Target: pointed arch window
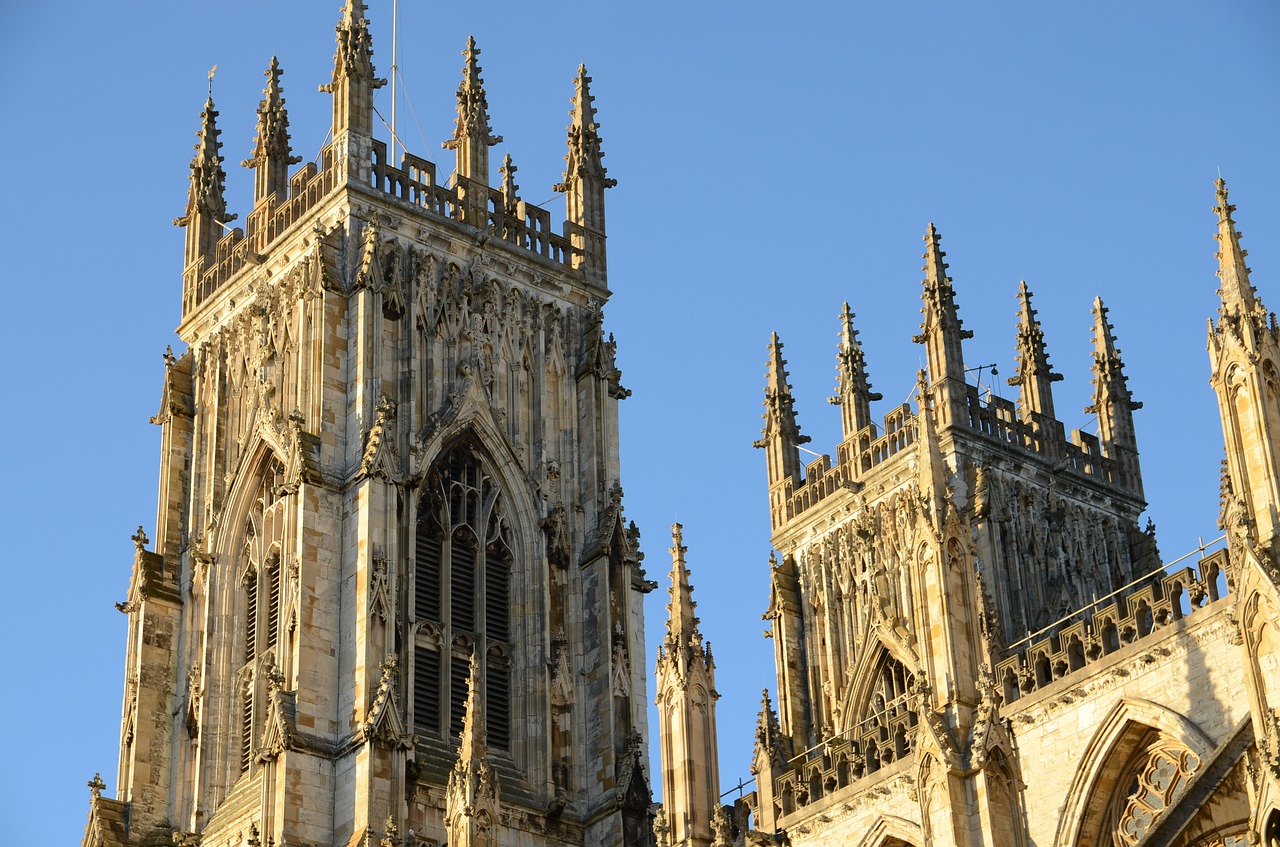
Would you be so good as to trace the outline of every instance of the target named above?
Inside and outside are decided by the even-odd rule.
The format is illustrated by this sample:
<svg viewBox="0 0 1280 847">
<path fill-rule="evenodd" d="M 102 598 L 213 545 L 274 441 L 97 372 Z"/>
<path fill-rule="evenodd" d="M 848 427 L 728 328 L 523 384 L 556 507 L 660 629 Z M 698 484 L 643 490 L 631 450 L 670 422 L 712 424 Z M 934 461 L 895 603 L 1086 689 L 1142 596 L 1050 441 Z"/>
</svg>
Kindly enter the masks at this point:
<svg viewBox="0 0 1280 847">
<path fill-rule="evenodd" d="M 280 565 L 280 544 L 283 537 L 284 503 L 278 488 L 284 477 L 284 466 L 274 455 L 263 464 L 258 486 L 243 528 L 243 544 L 239 567 L 240 599 L 236 612 L 238 637 L 242 662 L 239 675 L 238 754 L 239 774 L 247 773 L 253 765 L 255 750 L 265 711 L 265 669 L 276 664 L 282 625 L 283 570 Z"/>
<path fill-rule="evenodd" d="M 911 702 L 911 694 L 915 678 L 905 665 L 886 652 L 879 663 L 870 695 L 860 714 L 860 720 L 853 735 L 857 742 L 867 774 L 910 754 L 918 719 Z"/>
<path fill-rule="evenodd" d="M 1199 757 L 1183 745 L 1152 730 L 1140 744 L 1126 766 L 1118 785 L 1120 790 L 1113 796 L 1104 830 L 1110 834 L 1097 839 L 1096 844 L 1116 847 L 1130 847 L 1141 842 L 1157 821 L 1173 804 L 1175 797 L 1180 794 L 1201 764 Z"/>
<path fill-rule="evenodd" d="M 514 559 L 511 532 L 500 487 L 487 469 L 482 455 L 466 440 L 447 449 L 429 470 L 418 504 L 414 529 L 414 602 L 417 636 L 414 646 L 414 724 L 417 731 L 433 736 L 456 739 L 461 731 L 471 653 L 479 657 L 484 681 L 488 740 L 493 748 L 510 749 L 511 638 L 510 585 Z"/>
</svg>

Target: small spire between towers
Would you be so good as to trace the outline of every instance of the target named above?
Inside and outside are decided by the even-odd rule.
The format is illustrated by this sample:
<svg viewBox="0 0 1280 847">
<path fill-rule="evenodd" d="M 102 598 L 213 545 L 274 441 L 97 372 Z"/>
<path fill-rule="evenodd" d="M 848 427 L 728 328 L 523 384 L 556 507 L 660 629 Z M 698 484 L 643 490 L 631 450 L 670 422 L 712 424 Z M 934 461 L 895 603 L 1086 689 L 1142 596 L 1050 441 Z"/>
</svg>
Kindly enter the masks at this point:
<svg viewBox="0 0 1280 847">
<path fill-rule="evenodd" d="M 457 113 L 453 136 L 442 144 L 443 148 L 456 151 L 455 173 L 457 177 L 476 181 L 486 186 L 489 182 L 489 148 L 501 142 L 502 136 L 493 135 L 478 57 L 481 53 L 473 36 L 469 36 L 463 54 L 465 61 L 462 70 L 462 78 L 457 93 Z"/>
<path fill-rule="evenodd" d="M 1019 412 L 1023 422 L 1033 422 L 1037 416 L 1050 420 L 1056 419 L 1050 384 L 1062 380 L 1062 375 L 1052 371 L 1048 358 L 1043 329 L 1031 304 L 1032 295 L 1024 281 L 1020 281 L 1018 294 L 1019 306 L 1016 339 L 1018 370 L 1015 376 L 1008 379 L 1007 384 L 1020 387 Z"/>
<path fill-rule="evenodd" d="M 861 431 L 872 423 L 870 403 L 882 399 L 882 395 L 872 391 L 866 367 L 866 359 L 853 324 L 854 315 L 846 300 L 841 311 L 841 329 L 838 350 L 836 395 L 828 399 L 830 404 L 841 406 L 841 413 L 843 437 L 847 438 Z"/>
<path fill-rule="evenodd" d="M 268 81 L 258 108 L 258 121 L 254 148 L 251 156 L 242 162 L 242 166 L 254 169 L 254 202 L 255 206 L 274 194 L 278 203 L 287 199 L 289 166 L 300 162 L 302 158 L 291 154 L 288 116 L 280 82 L 281 71 L 277 56 L 272 56 L 268 69 L 264 73 Z"/>
</svg>

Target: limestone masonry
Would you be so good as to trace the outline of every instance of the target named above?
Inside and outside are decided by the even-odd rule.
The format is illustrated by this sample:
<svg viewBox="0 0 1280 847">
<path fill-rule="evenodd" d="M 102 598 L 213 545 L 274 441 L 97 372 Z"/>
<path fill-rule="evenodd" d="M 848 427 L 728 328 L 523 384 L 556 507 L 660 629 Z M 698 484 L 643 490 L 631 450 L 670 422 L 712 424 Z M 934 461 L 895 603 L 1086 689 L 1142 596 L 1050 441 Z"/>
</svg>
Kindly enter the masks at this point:
<svg viewBox="0 0 1280 847">
<path fill-rule="evenodd" d="M 833 454 L 801 465 L 801 434 L 778 336 L 769 341 L 763 437 L 774 554 L 767 614 L 778 685 L 761 700 L 750 794 L 722 806 L 718 778 L 715 661 L 700 629 L 680 526 L 673 527 L 669 615 L 656 666 L 662 804 L 651 802 L 643 599 L 652 590 L 619 484 L 618 402 L 628 396 L 601 313 L 607 298 L 604 155 L 586 68 L 573 81 L 562 226 L 520 197 L 509 155 L 491 187 L 492 131 L 475 40 L 466 43 L 453 137 L 454 175 L 441 185 L 435 164 L 406 152 L 397 162 L 371 133 L 376 76 L 365 5 L 346 0 L 337 29 L 331 143 L 295 172 L 279 64 L 271 58 L 252 156 L 254 206 L 232 230 L 213 97 L 203 107 L 186 208 L 180 356 L 167 355 L 161 411 L 161 477 L 154 540 L 139 527 L 125 612 L 129 629 L 116 792 L 94 777 L 84 847 L 556 847 L 744 847 L 748 845 L 1280 847 L 1280 328 L 1251 285 L 1225 184 L 1216 186 L 1221 307 L 1209 330 L 1209 352 L 1226 442 L 1219 519 L 1228 544 L 1194 562 L 1163 563 L 1148 526 L 1130 392 L 1106 307 L 1095 301 L 1093 403 L 1099 434 L 1068 433 L 1055 415 L 1046 343 L 1025 283 L 1019 293 L 1017 404 L 981 392 L 967 380 L 956 295 L 935 227 L 925 233 L 923 369 L 912 402 L 872 419 L 873 393 L 850 307 L 840 315 L 836 396 L 844 433 Z"/>
</svg>

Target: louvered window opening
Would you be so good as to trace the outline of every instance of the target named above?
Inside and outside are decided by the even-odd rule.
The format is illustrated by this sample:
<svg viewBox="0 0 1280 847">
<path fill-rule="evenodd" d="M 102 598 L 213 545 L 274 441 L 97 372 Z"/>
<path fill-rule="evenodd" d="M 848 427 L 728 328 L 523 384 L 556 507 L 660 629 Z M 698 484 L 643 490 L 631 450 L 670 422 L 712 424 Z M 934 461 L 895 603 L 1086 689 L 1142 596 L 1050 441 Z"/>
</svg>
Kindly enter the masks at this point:
<svg viewBox="0 0 1280 847">
<path fill-rule="evenodd" d="M 283 476 L 283 466 L 274 457 L 263 467 L 252 510 L 244 525 L 245 551 L 241 581 L 244 600 L 241 624 L 243 664 L 239 681 L 239 769 L 242 774 L 249 771 L 253 761 L 253 753 L 263 709 L 258 699 L 262 692 L 259 663 L 264 654 L 277 648 L 280 632 L 283 570 L 277 553 L 272 553 L 269 563 L 260 560 L 277 540 L 282 523 L 282 504 L 278 489 Z"/>
<path fill-rule="evenodd" d="M 491 747 L 509 750 L 511 713 L 510 618 L 512 557 L 509 527 L 504 517 L 501 493 L 479 455 L 465 443 L 453 446 L 435 463 L 422 490 L 414 530 L 414 610 L 419 629 L 414 651 L 414 726 L 418 732 L 457 741 L 461 732 L 467 694 L 470 655 L 473 651 L 480 660 L 488 740 Z"/>
<path fill-rule="evenodd" d="M 268 598 L 266 622 L 266 645 L 268 649 L 273 648 L 277 645 L 280 616 L 280 568 L 278 562 L 273 562 L 273 567 L 269 568 L 266 575 L 268 582 Z"/>
</svg>

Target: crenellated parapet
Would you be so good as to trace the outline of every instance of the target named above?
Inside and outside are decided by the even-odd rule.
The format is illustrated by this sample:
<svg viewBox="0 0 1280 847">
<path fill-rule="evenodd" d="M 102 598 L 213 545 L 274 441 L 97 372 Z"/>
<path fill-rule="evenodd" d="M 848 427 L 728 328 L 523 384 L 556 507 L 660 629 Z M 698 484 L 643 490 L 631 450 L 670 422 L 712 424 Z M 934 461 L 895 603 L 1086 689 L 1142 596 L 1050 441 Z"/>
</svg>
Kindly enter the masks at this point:
<svg viewBox="0 0 1280 847">
<path fill-rule="evenodd" d="M 443 145 L 457 154 L 452 179 L 441 183 L 435 162 L 406 152 L 397 163 L 389 160 L 386 143 L 373 137 L 373 92 L 382 84 L 373 67 L 369 26 L 363 3 L 347 0 L 340 21 L 333 79 L 321 89 L 334 97 L 333 138 L 316 157 L 289 176 L 287 168 L 300 160 L 292 155 L 278 63 L 274 57 L 266 73 L 268 81 L 258 112 L 258 130 L 252 155 L 242 163 L 254 170 L 253 208 L 243 229 L 225 226 L 236 217 L 227 212 L 216 117 L 211 98 L 203 112 L 186 213 L 174 223 L 187 227 L 183 317 L 193 314 L 215 294 L 252 269 L 305 218 L 337 201 L 341 194 L 364 195 L 401 213 L 452 229 L 459 237 L 528 256 L 568 275 L 600 296 L 607 290 L 603 190 L 617 183 L 606 175 L 590 79 L 582 67 L 575 79 L 564 181 L 553 187 L 566 194 L 566 219 L 554 226 L 551 213 L 518 197 L 509 155 L 505 156 L 500 185 L 490 186 L 489 149 L 503 140 L 492 132 L 475 39 L 468 39 L 453 136 Z"/>
</svg>

